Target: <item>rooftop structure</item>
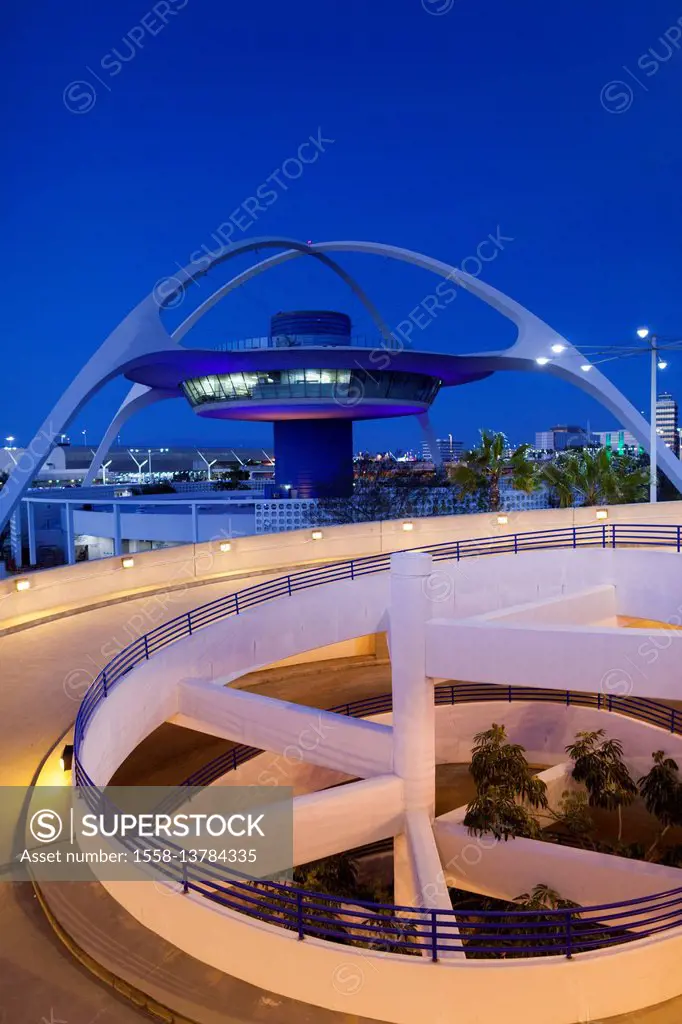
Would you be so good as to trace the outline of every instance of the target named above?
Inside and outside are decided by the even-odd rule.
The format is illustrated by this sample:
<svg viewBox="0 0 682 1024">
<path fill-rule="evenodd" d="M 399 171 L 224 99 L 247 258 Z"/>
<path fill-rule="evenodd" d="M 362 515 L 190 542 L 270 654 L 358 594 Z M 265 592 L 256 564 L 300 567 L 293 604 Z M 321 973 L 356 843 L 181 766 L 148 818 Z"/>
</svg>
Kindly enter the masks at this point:
<svg viewBox="0 0 682 1024">
<path fill-rule="evenodd" d="M 563 337 L 516 301 L 452 265 L 396 246 L 358 241 L 307 243 L 274 237 L 242 240 L 212 254 L 198 266 L 191 264 L 139 303 L 97 350 L 54 407 L 28 447 L 29 456 L 12 468 L 0 495 L 0 527 L 4 526 L 69 422 L 106 381 L 121 375 L 134 383 L 101 442 L 84 482 L 90 484 L 124 423 L 139 410 L 157 402 L 182 397 L 190 401 L 199 415 L 274 421 L 278 483 L 296 488 L 301 496 L 312 493 L 346 493 L 351 484 L 352 420 L 393 415 L 416 415 L 430 444 L 436 440 L 429 422 L 429 409 L 440 388 L 475 382 L 502 370 L 542 372 L 571 382 L 602 403 L 648 450 L 649 424 L 606 377 Z M 420 267 L 445 280 L 451 292 L 460 286 L 512 321 L 518 329 L 518 337 L 509 349 L 460 355 L 415 351 L 404 346 L 408 330 L 392 332 L 376 306 L 355 279 L 329 254 L 356 252 L 388 258 Z M 301 257 L 313 258 L 341 278 L 365 307 L 376 326 L 376 343 L 366 347 L 349 345 L 350 326 L 342 313 L 285 314 L 273 324 L 267 345 L 223 351 L 184 348 L 181 342 L 202 317 L 230 292 L 259 274 Z M 237 256 L 265 249 L 278 250 L 273 254 L 220 286 L 170 334 L 162 322 L 162 312 L 198 278 Z M 682 466 L 662 439 L 657 448 L 661 470 L 682 491 Z M 319 447 L 327 449 L 327 464 L 323 467 Z M 291 337 L 297 344 L 281 344 Z"/>
</svg>

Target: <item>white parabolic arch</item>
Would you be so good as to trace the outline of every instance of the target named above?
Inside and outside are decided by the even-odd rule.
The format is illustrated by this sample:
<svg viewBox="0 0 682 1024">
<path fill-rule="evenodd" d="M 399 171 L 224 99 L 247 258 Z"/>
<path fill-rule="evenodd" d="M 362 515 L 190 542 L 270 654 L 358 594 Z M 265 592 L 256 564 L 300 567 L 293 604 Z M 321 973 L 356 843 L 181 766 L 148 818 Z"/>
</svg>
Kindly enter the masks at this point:
<svg viewBox="0 0 682 1024">
<path fill-rule="evenodd" d="M 175 275 L 176 286 L 160 301 L 154 291 L 138 304 L 103 343 L 80 372 L 57 403 L 10 474 L 0 494 L 0 530 L 4 527 L 54 445 L 56 439 L 90 398 L 109 380 L 124 373 L 128 363 L 146 354 L 179 348 L 177 337 L 182 328 L 172 337 L 161 321 L 160 310 L 211 269 L 239 254 L 267 248 L 286 249 L 280 256 L 245 272 L 240 283 L 280 262 L 302 254 L 323 259 L 328 252 L 355 252 L 386 257 L 414 265 L 458 284 L 515 323 L 519 333 L 513 345 L 505 350 L 465 356 L 481 371 L 520 370 L 548 373 L 575 384 L 598 401 L 614 415 L 619 423 L 633 434 L 644 449 L 649 451 L 649 423 L 608 379 L 593 366 L 588 373 L 580 369 L 586 360 L 574 346 L 531 312 L 503 293 L 453 266 L 420 253 L 383 243 L 356 241 L 330 241 L 312 245 L 288 239 L 266 237 L 247 240 L 201 258 Z M 659 438 L 657 450 L 659 465 L 678 490 L 682 491 L 682 464 Z M 186 322 L 189 330 L 226 291 L 219 289 Z M 552 354 L 551 345 L 563 345 L 561 353 Z M 541 367 L 536 361 L 541 355 L 550 362 Z"/>
</svg>

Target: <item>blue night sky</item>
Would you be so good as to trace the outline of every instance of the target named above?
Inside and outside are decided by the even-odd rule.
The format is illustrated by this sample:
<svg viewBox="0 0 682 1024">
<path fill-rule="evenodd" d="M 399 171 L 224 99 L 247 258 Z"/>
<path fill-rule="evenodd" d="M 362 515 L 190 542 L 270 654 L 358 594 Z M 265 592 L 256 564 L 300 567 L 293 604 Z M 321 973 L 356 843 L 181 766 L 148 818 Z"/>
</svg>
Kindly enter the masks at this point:
<svg viewBox="0 0 682 1024">
<path fill-rule="evenodd" d="M 428 253 L 460 266 L 491 233 L 508 239 L 481 276 L 526 305 L 577 344 L 629 344 L 642 321 L 663 334 L 682 336 L 679 296 L 682 228 L 682 53 L 661 36 L 681 45 L 680 4 L 671 0 L 584 0 L 555 4 L 536 0 L 290 0 L 229 4 L 221 0 L 167 0 L 131 0 L 83 5 L 44 0 L 40 5 L 10 5 L 5 14 L 3 74 L 3 327 L 5 354 L 0 432 L 26 443 L 73 376 L 130 308 L 202 246 L 217 248 L 211 234 L 313 135 L 332 140 L 297 181 L 280 175 L 275 199 L 233 238 L 270 234 L 305 239 L 361 238 L 388 242 Z M 502 429 L 519 442 L 558 422 L 587 422 L 595 429 L 614 427 L 611 417 L 578 391 L 538 375 L 506 374 L 440 395 L 432 412 L 436 429 L 473 443 L 480 427 Z M 260 278 L 221 304 L 187 340 L 193 346 L 266 333 L 269 313 L 288 308 L 341 308 L 352 314 L 358 334 L 371 330 L 367 314 L 330 274 L 307 258 Z M 416 347 L 453 352 L 492 348 L 512 342 L 512 326 L 462 292 L 456 301 L 412 337 Z M 198 421 L 182 400 L 150 410 L 124 429 L 123 442 L 163 444 L 195 438 L 210 443 L 270 442 L 269 427 Z M 438 282 L 420 270 L 357 255 L 340 258 L 370 291 L 391 326 L 396 327 Z M 69 428 L 73 440 L 97 440 L 128 386 L 120 381 L 108 385 Z M 420 441 L 415 421 L 400 419 L 356 427 L 356 447 L 401 447 Z M 607 373 L 641 409 L 647 400 L 647 361 L 639 358 L 608 364 Z M 228 275 L 221 269 L 195 287 L 168 323 L 176 323 Z M 682 353 L 671 358 L 664 382 L 682 400 Z"/>
</svg>

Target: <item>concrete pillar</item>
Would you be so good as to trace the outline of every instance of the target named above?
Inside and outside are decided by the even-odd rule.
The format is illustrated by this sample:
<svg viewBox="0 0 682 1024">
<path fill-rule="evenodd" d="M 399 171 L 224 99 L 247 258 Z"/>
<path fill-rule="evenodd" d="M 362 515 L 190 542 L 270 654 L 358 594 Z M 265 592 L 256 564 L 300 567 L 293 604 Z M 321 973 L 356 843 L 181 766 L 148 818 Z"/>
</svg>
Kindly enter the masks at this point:
<svg viewBox="0 0 682 1024">
<path fill-rule="evenodd" d="M 433 821 L 435 810 L 435 719 L 433 682 L 425 675 L 426 629 L 429 607 L 426 582 L 432 570 L 432 558 L 426 551 L 395 552 L 391 557 L 390 614 L 390 643 L 392 674 L 394 747 L 394 772 L 404 780 L 406 811 L 423 810 Z"/>
<path fill-rule="evenodd" d="M 76 559 L 74 525 L 74 518 L 73 505 L 66 501 L 65 506 L 66 530 L 66 559 L 68 564 L 75 564 Z"/>
<path fill-rule="evenodd" d="M 400 906 L 416 907 L 420 905 L 417 880 L 415 876 L 414 866 L 406 834 L 404 833 L 394 837 L 393 863 L 394 873 L 394 894 L 393 899 L 394 903 Z"/>
<path fill-rule="evenodd" d="M 27 513 L 28 533 L 29 555 L 29 564 L 33 566 L 37 564 L 36 532 L 35 519 L 35 504 L 31 501 L 26 502 Z"/>
<path fill-rule="evenodd" d="M 192 503 L 191 507 L 192 525 L 192 543 L 197 544 L 199 543 L 199 507 L 196 503 Z"/>
<path fill-rule="evenodd" d="M 10 520 L 10 545 L 12 558 L 17 569 L 23 565 L 22 540 L 21 504 L 19 504 L 12 513 Z"/>
<path fill-rule="evenodd" d="M 114 503 L 113 508 L 114 538 L 113 536 L 114 555 L 119 557 L 122 553 L 121 518 L 121 509 L 119 504 Z"/>
</svg>

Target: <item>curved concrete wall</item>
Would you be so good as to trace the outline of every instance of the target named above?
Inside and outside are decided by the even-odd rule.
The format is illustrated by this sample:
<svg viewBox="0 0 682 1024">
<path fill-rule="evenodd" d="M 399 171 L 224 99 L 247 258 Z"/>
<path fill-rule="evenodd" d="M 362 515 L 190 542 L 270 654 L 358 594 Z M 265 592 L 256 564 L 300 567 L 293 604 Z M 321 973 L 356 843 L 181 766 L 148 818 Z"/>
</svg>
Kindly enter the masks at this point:
<svg viewBox="0 0 682 1024">
<path fill-rule="evenodd" d="M 205 544 L 188 545 L 136 554 L 134 570 L 121 570 L 121 558 L 115 557 L 30 573 L 31 589 L 17 594 L 12 578 L 0 581 L 0 629 L 5 620 L 45 615 L 57 610 L 85 608 L 94 603 L 120 598 L 134 592 L 177 587 L 252 570 L 280 570 L 304 563 L 351 558 L 461 539 L 508 535 L 518 532 L 595 524 L 595 511 L 592 507 L 560 510 L 538 510 L 508 513 L 508 524 L 500 525 L 492 514 L 433 517 L 414 520 L 412 532 L 403 532 L 401 521 L 367 523 L 324 528 L 321 541 L 312 541 L 310 530 L 238 538 L 232 541 L 232 551 L 225 553 L 219 551 L 220 536 Z M 608 523 L 661 523 L 676 524 L 682 522 L 682 502 L 667 502 L 655 505 L 643 504 L 613 506 L 608 509 Z"/>
<path fill-rule="evenodd" d="M 454 1008 L 461 1024 L 503 1020 L 506 1024 L 574 1024 L 581 1020 L 610 1017 L 672 998 L 680 993 L 679 964 L 682 953 L 682 929 L 597 953 L 585 953 L 570 961 L 562 957 L 501 961 L 444 960 L 434 964 L 420 957 L 395 956 L 309 939 L 300 942 L 294 933 L 248 919 L 215 904 L 207 914 L 204 899 L 192 893 L 170 901 L 157 883 L 103 883 L 110 893 L 137 920 L 195 958 L 226 973 L 285 996 L 340 1012 L 401 1024 L 440 1020 Z"/>
</svg>

